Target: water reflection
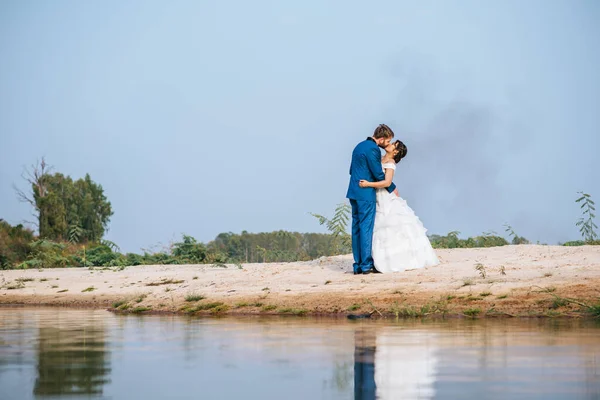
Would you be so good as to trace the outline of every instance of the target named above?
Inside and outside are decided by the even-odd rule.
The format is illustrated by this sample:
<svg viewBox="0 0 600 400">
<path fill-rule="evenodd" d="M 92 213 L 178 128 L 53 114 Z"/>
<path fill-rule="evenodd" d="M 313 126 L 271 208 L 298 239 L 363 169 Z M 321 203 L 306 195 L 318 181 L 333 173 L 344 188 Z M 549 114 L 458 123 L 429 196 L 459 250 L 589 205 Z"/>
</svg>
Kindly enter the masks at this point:
<svg viewBox="0 0 600 400">
<path fill-rule="evenodd" d="M 103 393 L 103 386 L 111 381 L 108 378 L 111 371 L 109 353 L 105 344 L 105 334 L 102 326 L 95 325 L 84 325 L 79 327 L 69 328 L 47 327 L 39 328 L 37 352 L 37 376 L 33 390 L 34 395 L 97 395 Z"/>
<path fill-rule="evenodd" d="M 600 326 L 588 321 L 509 320 L 495 321 L 436 320 L 356 321 L 302 318 L 195 318 L 176 316 L 120 316 L 103 311 L 52 309 L 0 308 L 0 399 L 66 398 L 155 399 L 164 398 L 285 399 L 460 399 L 464 398 L 588 399 L 600 399 Z"/>
<path fill-rule="evenodd" d="M 355 347 L 354 352 L 354 396 L 355 400 L 370 400 L 375 398 L 376 390 L 375 375 L 376 337 L 373 330 L 360 328 L 355 331 L 354 338 Z"/>
</svg>

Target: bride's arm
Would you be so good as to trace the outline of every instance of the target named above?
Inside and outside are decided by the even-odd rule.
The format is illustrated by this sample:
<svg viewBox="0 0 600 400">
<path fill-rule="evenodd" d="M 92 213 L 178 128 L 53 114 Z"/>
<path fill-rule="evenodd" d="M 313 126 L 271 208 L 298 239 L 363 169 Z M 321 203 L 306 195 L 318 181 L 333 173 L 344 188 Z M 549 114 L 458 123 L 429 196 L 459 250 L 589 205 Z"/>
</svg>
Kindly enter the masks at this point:
<svg viewBox="0 0 600 400">
<path fill-rule="evenodd" d="M 392 183 L 393 178 L 394 174 L 394 170 L 391 168 L 386 168 L 385 171 L 385 179 L 381 181 L 375 182 L 371 182 L 364 180 L 359 181 L 359 186 L 361 187 L 384 188 L 388 188 Z"/>
</svg>

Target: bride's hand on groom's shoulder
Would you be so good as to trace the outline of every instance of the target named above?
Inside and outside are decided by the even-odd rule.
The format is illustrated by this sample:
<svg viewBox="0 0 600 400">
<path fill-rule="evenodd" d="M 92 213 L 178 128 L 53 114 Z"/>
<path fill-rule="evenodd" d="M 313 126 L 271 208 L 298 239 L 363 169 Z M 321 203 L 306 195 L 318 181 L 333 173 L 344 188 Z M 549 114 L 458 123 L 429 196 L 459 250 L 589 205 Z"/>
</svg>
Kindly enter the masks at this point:
<svg viewBox="0 0 600 400">
<path fill-rule="evenodd" d="M 370 182 L 365 180 L 360 180 L 359 182 L 359 186 L 362 188 L 370 187 Z"/>
</svg>

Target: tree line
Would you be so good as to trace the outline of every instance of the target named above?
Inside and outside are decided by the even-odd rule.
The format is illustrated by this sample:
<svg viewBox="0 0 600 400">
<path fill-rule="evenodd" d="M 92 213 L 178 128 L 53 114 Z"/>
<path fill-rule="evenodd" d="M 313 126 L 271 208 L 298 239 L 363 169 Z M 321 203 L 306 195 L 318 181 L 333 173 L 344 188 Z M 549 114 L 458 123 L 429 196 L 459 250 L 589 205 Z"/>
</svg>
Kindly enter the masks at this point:
<svg viewBox="0 0 600 400">
<path fill-rule="evenodd" d="M 207 243 L 200 242 L 190 235 L 183 234 L 181 240 L 170 244 L 160 251 L 145 251 L 141 254 L 121 252 L 117 244 L 103 239 L 113 212 L 111 204 L 105 196 L 102 186 L 94 182 L 87 173 L 84 178 L 73 180 L 70 176 L 52 172 L 52 168 L 43 160 L 25 171 L 23 176 L 28 188 L 25 192 L 15 187 L 18 199 L 31 205 L 39 234 L 21 224 L 13 226 L 0 218 L 0 269 L 19 268 L 32 268 L 114 266 L 121 267 L 146 264 L 212 264 L 216 265 L 254 263 L 305 261 L 327 256 L 351 253 L 351 238 L 348 232 L 350 217 L 350 206 L 346 203 L 339 204 L 331 217 L 316 214 L 312 214 L 320 224 L 326 227 L 328 233 L 304 233 L 284 231 L 253 233 L 244 231 L 239 234 L 230 232 L 218 234 L 215 239 Z M 461 248 L 503 246 L 509 244 L 528 244 L 528 240 L 516 234 L 511 225 L 505 225 L 510 241 L 492 231 L 478 236 L 461 239 L 457 230 L 446 235 L 429 235 L 433 248 Z M 577 224 L 584 240 L 565 243 L 565 245 L 599 244 L 596 232 L 594 203 L 589 194 L 581 193 L 576 202 L 581 206 L 583 215 Z"/>
</svg>

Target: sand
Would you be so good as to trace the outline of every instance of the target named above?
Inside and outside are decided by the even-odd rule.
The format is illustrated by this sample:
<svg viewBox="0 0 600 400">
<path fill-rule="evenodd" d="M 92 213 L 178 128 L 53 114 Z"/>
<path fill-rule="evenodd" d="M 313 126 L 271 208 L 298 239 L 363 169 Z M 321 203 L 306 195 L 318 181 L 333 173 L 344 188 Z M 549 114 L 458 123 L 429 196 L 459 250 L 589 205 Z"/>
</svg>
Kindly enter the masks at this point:
<svg viewBox="0 0 600 400">
<path fill-rule="evenodd" d="M 438 266 L 389 274 L 352 275 L 352 255 L 328 257 L 306 262 L 251 264 L 221 268 L 210 265 L 153 265 L 119 268 L 80 268 L 0 271 L 0 304 L 18 304 L 105 308 L 112 309 L 115 302 L 122 303 L 121 311 L 170 312 L 245 314 L 321 314 L 345 316 L 349 314 L 368 314 L 375 317 L 404 315 L 489 316 L 583 316 L 581 304 L 561 301 L 564 297 L 586 304 L 600 304 L 600 246 L 569 247 L 534 245 L 511 246 L 491 248 L 436 250 L 441 262 Z M 191 295 L 204 296 L 201 300 L 185 301 Z M 476 270 L 476 264 L 482 264 L 484 271 Z"/>
</svg>

